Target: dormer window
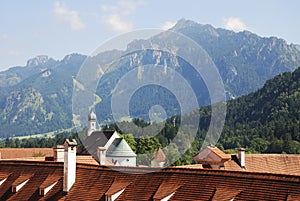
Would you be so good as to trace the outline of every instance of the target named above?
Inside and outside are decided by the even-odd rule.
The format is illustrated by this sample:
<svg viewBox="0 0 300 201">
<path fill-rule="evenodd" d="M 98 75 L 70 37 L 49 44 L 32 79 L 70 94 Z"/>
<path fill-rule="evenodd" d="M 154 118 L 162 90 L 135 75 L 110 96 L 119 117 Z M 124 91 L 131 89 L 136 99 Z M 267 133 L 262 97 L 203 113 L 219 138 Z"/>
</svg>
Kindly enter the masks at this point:
<svg viewBox="0 0 300 201">
<path fill-rule="evenodd" d="M 6 181 L 11 174 L 12 173 L 4 173 L 0 174 L 0 186 Z"/>
<path fill-rule="evenodd" d="M 13 182 L 12 187 L 12 192 L 16 193 L 17 192 L 28 182 L 33 175 L 21 175 Z"/>
<path fill-rule="evenodd" d="M 178 189 L 180 189 L 181 185 L 179 183 L 171 185 L 169 185 L 169 183 L 164 181 L 164 182 L 161 183 L 158 189 L 153 197 L 153 200 L 156 201 L 167 201 L 175 194 Z"/>
<path fill-rule="evenodd" d="M 57 183 L 59 181 L 57 181 L 52 184 L 46 187 L 40 187 L 39 189 L 39 193 L 41 196 L 45 196 Z"/>
<path fill-rule="evenodd" d="M 0 179 L 0 186 L 7 180 L 7 176 L 5 179 L 4 177 L 1 181 Z"/>
<path fill-rule="evenodd" d="M 105 200 L 108 201 L 113 201 L 117 199 L 124 191 L 125 191 L 126 187 L 131 183 L 127 181 L 119 181 L 115 180 L 112 184 L 108 190 L 105 194 Z"/>
<path fill-rule="evenodd" d="M 44 181 L 39 187 L 39 194 L 42 196 L 44 196 L 57 184 L 62 178 L 60 171 L 61 170 L 57 170 L 52 174 L 47 176 L 47 177 Z"/>
<path fill-rule="evenodd" d="M 107 195 L 106 197 L 106 201 L 114 201 L 115 200 L 124 192 L 125 188 L 111 195 Z"/>
<path fill-rule="evenodd" d="M 160 200 L 162 201 L 167 201 L 176 193 L 174 192 L 165 197 Z"/>
</svg>

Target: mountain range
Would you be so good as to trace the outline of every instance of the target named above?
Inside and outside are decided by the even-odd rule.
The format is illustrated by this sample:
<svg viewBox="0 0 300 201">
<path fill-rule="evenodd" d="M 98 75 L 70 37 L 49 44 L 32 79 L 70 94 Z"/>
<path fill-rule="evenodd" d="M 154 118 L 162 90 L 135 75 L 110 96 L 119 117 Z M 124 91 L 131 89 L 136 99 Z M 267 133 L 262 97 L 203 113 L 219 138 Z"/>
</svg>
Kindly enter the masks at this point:
<svg viewBox="0 0 300 201">
<path fill-rule="evenodd" d="M 6 137 L 17 135 L 26 135 L 68 128 L 72 127 L 74 118 L 72 114 L 72 96 L 74 84 L 79 81 L 74 79 L 83 63 L 87 58 L 92 60 L 99 57 L 103 62 L 119 56 L 124 52 L 117 50 L 107 51 L 93 57 L 77 54 L 66 55 L 63 60 L 55 60 L 48 56 L 39 56 L 29 60 L 26 66 L 20 67 L 14 67 L 0 73 L 0 114 L 1 136 Z M 238 33 L 220 28 L 215 28 L 210 25 L 202 25 L 192 21 L 182 19 L 170 30 L 183 34 L 196 42 L 205 50 L 217 67 L 223 81 L 228 99 L 234 99 L 257 90 L 263 86 L 266 81 L 281 73 L 294 71 L 300 64 L 300 47 L 275 37 L 261 37 L 248 31 Z M 103 80 L 97 87 L 95 96 L 99 98 L 100 102 L 95 108 L 97 115 L 101 121 L 107 121 L 111 117 L 109 107 L 114 86 L 122 76 L 137 66 L 157 63 L 161 65 L 165 63 L 169 66 L 175 67 L 176 72 L 180 73 L 191 85 L 195 92 L 200 106 L 210 104 L 207 89 L 201 78 L 197 77 L 187 62 L 180 58 L 173 59 L 171 55 L 154 50 L 143 50 L 128 56 L 130 61 L 116 63 L 114 70 L 102 76 Z M 170 92 L 158 87 L 142 89 L 136 93 L 131 102 L 132 109 L 131 116 L 147 119 L 148 111 L 151 106 L 158 104 L 164 106 L 168 117 L 178 113 L 178 104 Z M 130 52 L 131 48 L 138 48 L 142 50 L 143 44 L 152 42 L 153 46 L 160 42 L 158 35 L 146 40 L 136 40 L 129 43 L 126 51 Z M 84 127 L 86 118 L 87 117 L 78 117 Z M 153 95 L 155 94 L 164 94 L 163 97 Z"/>
</svg>

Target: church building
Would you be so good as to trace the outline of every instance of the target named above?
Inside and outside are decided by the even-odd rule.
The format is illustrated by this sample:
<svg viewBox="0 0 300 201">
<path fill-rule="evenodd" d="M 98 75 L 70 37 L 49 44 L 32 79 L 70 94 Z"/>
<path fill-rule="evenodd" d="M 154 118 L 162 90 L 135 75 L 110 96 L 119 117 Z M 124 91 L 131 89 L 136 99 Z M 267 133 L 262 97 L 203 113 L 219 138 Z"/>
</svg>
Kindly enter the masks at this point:
<svg viewBox="0 0 300 201">
<path fill-rule="evenodd" d="M 125 139 L 121 138 L 117 131 L 102 131 L 97 128 L 97 119 L 96 114 L 92 111 L 88 116 L 89 127 L 87 131 L 86 139 L 82 142 L 83 146 L 79 148 L 77 153 L 83 155 L 91 155 L 98 161 L 100 165 L 105 165 L 126 166 L 136 166 L 136 154 L 132 150 L 128 144 Z"/>
</svg>

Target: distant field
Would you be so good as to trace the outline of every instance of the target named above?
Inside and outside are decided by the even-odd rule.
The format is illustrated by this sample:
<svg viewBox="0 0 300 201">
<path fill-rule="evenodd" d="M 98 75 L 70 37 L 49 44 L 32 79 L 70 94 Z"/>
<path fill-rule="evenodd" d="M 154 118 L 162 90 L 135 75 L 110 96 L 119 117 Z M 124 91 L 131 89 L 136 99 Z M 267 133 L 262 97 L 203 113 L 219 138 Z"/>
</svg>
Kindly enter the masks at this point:
<svg viewBox="0 0 300 201">
<path fill-rule="evenodd" d="M 45 133 L 30 135 L 25 136 L 21 136 L 11 137 L 15 139 L 17 138 L 21 140 L 23 139 L 34 138 L 51 138 L 60 133 L 66 132 L 70 132 L 74 129 L 72 128 L 67 128 L 69 129 L 65 129 L 54 131 L 49 132 Z"/>
</svg>

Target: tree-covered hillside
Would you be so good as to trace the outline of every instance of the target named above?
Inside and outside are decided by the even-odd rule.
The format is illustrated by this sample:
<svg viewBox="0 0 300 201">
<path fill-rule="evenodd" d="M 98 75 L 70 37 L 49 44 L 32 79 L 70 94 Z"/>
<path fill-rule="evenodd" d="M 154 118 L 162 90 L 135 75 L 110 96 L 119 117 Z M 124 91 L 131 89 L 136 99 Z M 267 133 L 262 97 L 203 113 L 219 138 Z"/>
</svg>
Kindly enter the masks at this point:
<svg viewBox="0 0 300 201">
<path fill-rule="evenodd" d="M 227 115 L 225 125 L 222 133 L 217 144 L 219 148 L 227 150 L 242 147 L 246 147 L 248 152 L 271 153 L 300 153 L 300 67 L 292 73 L 283 73 L 270 80 L 265 83 L 264 87 L 253 93 L 241 97 L 235 100 L 227 102 Z M 154 137 L 142 137 L 142 139 L 135 139 L 135 143 L 131 143 L 138 153 L 151 153 L 151 150 L 155 150 L 158 146 L 167 147 L 177 134 L 180 123 L 179 117 L 176 117 L 176 126 L 173 125 L 173 118 L 167 120 L 164 127 L 160 133 Z M 201 116 L 198 132 L 198 134 L 191 147 L 181 159 L 175 163 L 176 165 L 183 164 L 188 164 L 193 162 L 192 156 L 200 150 L 203 145 L 204 138 L 210 121 L 210 107 L 203 107 L 199 109 Z M 131 123 L 125 122 L 121 122 L 116 124 L 110 125 L 109 129 L 115 128 L 122 133 L 118 126 L 125 128 L 132 128 Z M 134 120 L 133 124 L 143 127 L 150 125 L 141 120 Z M 172 161 L 173 150 L 165 149 L 168 160 Z M 132 130 L 135 136 L 144 135 L 136 131 Z M 140 150 L 140 143 L 149 145 Z M 189 118 L 193 116 L 192 113 L 181 118 Z M 188 139 L 189 133 L 185 133 L 186 139 Z M 180 140 L 184 143 L 185 139 Z M 155 139 L 158 139 L 158 144 Z M 156 125 L 158 128 L 160 125 Z"/>
<path fill-rule="evenodd" d="M 241 147 L 239 146 L 249 147 L 257 151 L 262 152 L 283 153 L 281 152 L 292 153 L 300 153 L 300 71 L 300 67 L 292 73 L 283 73 L 266 82 L 263 88 L 258 91 L 234 100 L 228 102 L 228 112 L 224 130 L 220 142 L 226 148 Z"/>
</svg>

